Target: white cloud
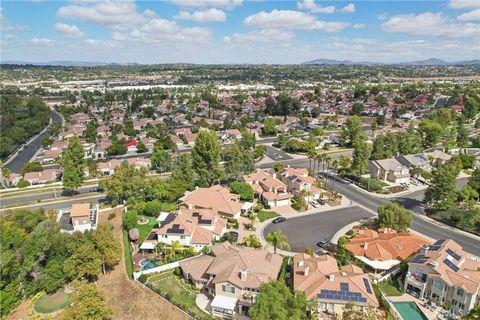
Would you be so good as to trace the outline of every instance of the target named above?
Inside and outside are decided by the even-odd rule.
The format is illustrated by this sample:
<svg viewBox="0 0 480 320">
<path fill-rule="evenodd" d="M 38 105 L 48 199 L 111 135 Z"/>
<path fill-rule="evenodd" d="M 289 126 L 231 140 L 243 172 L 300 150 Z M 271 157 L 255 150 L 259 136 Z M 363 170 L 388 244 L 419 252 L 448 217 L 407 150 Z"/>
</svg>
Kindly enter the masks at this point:
<svg viewBox="0 0 480 320">
<path fill-rule="evenodd" d="M 253 26 L 262 29 L 274 29 L 281 30 L 279 29 L 296 30 L 294 29 L 303 30 L 322 30 L 328 32 L 335 32 L 340 31 L 348 27 L 349 23 L 339 22 L 327 22 L 318 20 L 315 16 L 298 11 L 288 10 L 278 10 L 274 9 L 273 11 L 269 12 L 262 11 L 244 18 L 244 24 L 248 26 Z"/>
<path fill-rule="evenodd" d="M 450 8 L 457 9 L 480 8 L 480 1 L 476 0 L 450 0 L 448 5 Z"/>
<path fill-rule="evenodd" d="M 190 20 L 201 23 L 210 22 L 222 22 L 226 21 L 226 15 L 224 11 L 215 8 L 211 8 L 204 11 L 196 11 L 192 13 L 185 11 L 180 11 L 178 15 L 174 17 L 181 20 Z"/>
<path fill-rule="evenodd" d="M 335 12 L 335 6 L 328 6 L 324 7 L 320 5 L 316 4 L 314 0 L 305 0 L 302 2 L 297 2 L 297 8 L 299 9 L 303 9 L 308 10 L 313 13 L 318 13 L 331 14 Z"/>
<path fill-rule="evenodd" d="M 216 8 L 233 9 L 234 7 L 241 6 L 244 0 L 169 0 L 173 3 L 179 6 L 185 7 L 196 8 Z"/>
<path fill-rule="evenodd" d="M 339 11 L 343 13 L 354 13 L 356 9 L 354 4 L 352 3 L 350 3 L 348 4 L 341 9 Z"/>
<path fill-rule="evenodd" d="M 381 21 L 389 19 L 388 18 L 388 13 L 381 13 L 383 14 L 379 14 L 376 16 L 378 20 L 382 20 Z"/>
<path fill-rule="evenodd" d="M 277 42 L 279 41 L 284 42 L 292 40 L 295 36 L 294 32 L 290 31 L 271 29 L 262 29 L 262 30 L 245 33 L 236 33 L 232 35 L 233 39 L 237 42 Z"/>
<path fill-rule="evenodd" d="M 57 13 L 57 17 L 69 19 L 79 20 L 101 25 L 108 25 L 112 26 L 119 25 L 130 25 L 138 23 L 144 20 L 144 17 L 137 12 L 135 3 L 132 1 L 123 1 L 104 0 L 96 2 L 87 1 L 75 2 L 66 6 L 60 7 Z"/>
<path fill-rule="evenodd" d="M 226 43 L 231 43 L 232 39 L 231 41 L 231 37 L 227 36 L 226 36 L 224 37 L 223 38 L 223 42 Z"/>
<path fill-rule="evenodd" d="M 480 8 L 462 14 L 457 17 L 458 20 L 461 21 L 480 21 Z"/>
<path fill-rule="evenodd" d="M 29 29 L 28 25 L 17 24 L 16 27 L 16 29 L 20 32 L 28 32 L 29 30 Z"/>
<path fill-rule="evenodd" d="M 365 28 L 366 25 L 363 23 L 357 23 L 353 25 L 353 28 L 356 29 L 361 29 Z"/>
<path fill-rule="evenodd" d="M 33 37 L 31 40 L 32 43 L 36 45 L 45 46 L 50 46 L 54 44 L 54 41 L 50 39 L 46 38 L 43 38 Z"/>
<path fill-rule="evenodd" d="M 83 32 L 75 25 L 70 25 L 62 23 L 55 23 L 55 28 L 62 36 L 70 38 L 80 38 L 85 36 L 84 32 Z"/>
<path fill-rule="evenodd" d="M 166 19 L 157 18 L 149 21 L 137 29 L 132 30 L 130 33 L 131 38 L 142 40 L 148 43 L 153 43 L 161 41 L 170 41 L 170 42 L 183 44 L 200 43 L 206 42 L 211 40 L 212 32 L 210 29 L 197 27 L 186 28 L 182 28 L 177 25 L 175 21 L 166 20 Z"/>
<path fill-rule="evenodd" d="M 423 35 L 428 36 L 455 38 L 462 37 L 478 37 L 480 34 L 480 24 L 464 23 L 457 23 L 450 21 L 448 17 L 439 12 L 439 13 L 426 12 L 419 14 L 403 14 L 391 17 L 385 22 L 382 25 L 383 30 L 389 32 L 400 32 L 419 36 Z"/>
</svg>

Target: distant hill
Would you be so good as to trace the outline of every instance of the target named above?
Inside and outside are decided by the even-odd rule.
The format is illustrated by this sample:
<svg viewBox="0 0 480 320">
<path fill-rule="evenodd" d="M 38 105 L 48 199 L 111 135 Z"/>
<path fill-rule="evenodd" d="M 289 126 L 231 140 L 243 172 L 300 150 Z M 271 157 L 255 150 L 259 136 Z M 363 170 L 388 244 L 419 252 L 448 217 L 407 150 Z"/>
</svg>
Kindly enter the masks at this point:
<svg viewBox="0 0 480 320">
<path fill-rule="evenodd" d="M 55 66 L 76 67 L 84 67 L 105 66 L 109 66 L 132 65 L 137 65 L 137 63 L 112 63 L 98 62 L 76 61 L 70 61 L 59 61 L 39 62 L 17 61 L 2 61 L 1 64 L 8 65 L 22 65 L 45 66 Z"/>
<path fill-rule="evenodd" d="M 469 60 L 452 62 L 448 62 L 440 59 L 435 58 L 431 58 L 426 60 L 413 61 L 394 63 L 386 63 L 363 61 L 356 62 L 349 60 L 345 60 L 323 59 L 317 59 L 309 61 L 302 63 L 305 65 L 404 65 L 417 66 L 440 65 L 480 65 L 480 60 Z"/>
</svg>

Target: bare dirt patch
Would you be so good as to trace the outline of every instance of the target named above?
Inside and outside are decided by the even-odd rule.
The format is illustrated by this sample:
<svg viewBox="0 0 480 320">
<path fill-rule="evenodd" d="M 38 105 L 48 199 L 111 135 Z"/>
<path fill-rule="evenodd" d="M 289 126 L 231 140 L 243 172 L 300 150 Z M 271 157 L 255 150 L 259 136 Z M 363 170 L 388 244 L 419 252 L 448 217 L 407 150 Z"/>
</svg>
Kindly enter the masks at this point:
<svg viewBox="0 0 480 320">
<path fill-rule="evenodd" d="M 114 311 L 113 319 L 140 319 L 144 320 L 151 319 L 190 319 L 190 317 L 184 314 L 171 304 L 163 299 L 155 293 L 136 282 L 128 279 L 125 269 L 125 262 L 122 254 L 122 259 L 117 267 L 106 275 L 100 277 L 96 284 L 104 291 L 106 298 L 106 302 Z M 122 209 L 115 209 L 116 214 L 115 218 L 109 221 L 114 227 L 116 236 L 121 243 L 122 239 L 121 219 Z M 110 211 L 101 212 L 100 221 L 106 221 Z"/>
</svg>

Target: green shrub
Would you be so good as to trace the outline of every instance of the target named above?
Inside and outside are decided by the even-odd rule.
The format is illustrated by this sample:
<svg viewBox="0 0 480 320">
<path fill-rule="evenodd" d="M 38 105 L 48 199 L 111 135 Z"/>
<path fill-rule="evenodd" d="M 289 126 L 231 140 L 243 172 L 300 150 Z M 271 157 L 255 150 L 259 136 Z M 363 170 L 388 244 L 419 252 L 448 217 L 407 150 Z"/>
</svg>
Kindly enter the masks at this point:
<svg viewBox="0 0 480 320">
<path fill-rule="evenodd" d="M 115 212 L 111 212 L 110 214 L 109 212 L 108 219 L 109 220 L 113 220 L 114 218 L 115 220 L 116 214 Z"/>
<path fill-rule="evenodd" d="M 30 184 L 28 181 L 21 179 L 23 180 L 21 180 L 17 183 L 17 187 L 20 188 L 25 188 L 31 185 Z"/>
</svg>

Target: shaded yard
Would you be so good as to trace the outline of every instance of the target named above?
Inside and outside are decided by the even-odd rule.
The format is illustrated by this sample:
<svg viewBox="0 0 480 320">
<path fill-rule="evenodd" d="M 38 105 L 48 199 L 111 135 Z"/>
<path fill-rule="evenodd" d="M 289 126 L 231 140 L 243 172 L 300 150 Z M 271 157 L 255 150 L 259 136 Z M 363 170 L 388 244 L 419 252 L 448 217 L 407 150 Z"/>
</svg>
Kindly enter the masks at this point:
<svg viewBox="0 0 480 320">
<path fill-rule="evenodd" d="M 388 296 L 399 296 L 403 294 L 403 292 L 399 289 L 398 285 L 394 279 L 390 278 L 388 278 L 388 279 L 378 283 L 377 286 L 378 284 L 379 289 L 383 292 Z"/>
</svg>

